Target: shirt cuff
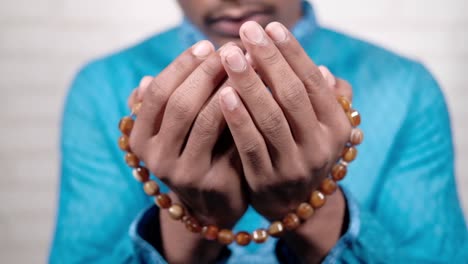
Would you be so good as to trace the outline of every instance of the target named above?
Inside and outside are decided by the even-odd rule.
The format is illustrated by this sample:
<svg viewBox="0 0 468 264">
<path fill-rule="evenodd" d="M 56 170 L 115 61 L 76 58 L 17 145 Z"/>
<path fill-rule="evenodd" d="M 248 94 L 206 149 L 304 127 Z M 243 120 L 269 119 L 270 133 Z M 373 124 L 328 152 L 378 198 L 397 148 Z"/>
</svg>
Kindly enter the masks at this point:
<svg viewBox="0 0 468 264">
<path fill-rule="evenodd" d="M 129 234 L 133 242 L 136 258 L 138 259 L 138 263 L 147 264 L 167 264 L 167 262 L 158 249 L 162 251 L 159 217 L 159 208 L 152 204 L 151 206 L 142 211 L 135 219 L 131 225 L 129 230 Z M 223 264 L 227 262 L 231 255 L 231 252 L 226 246 L 222 251 L 216 262 L 218 264 Z"/>
<path fill-rule="evenodd" d="M 360 212 L 359 207 L 357 202 L 349 191 L 349 190 L 341 186 L 346 203 L 349 216 L 349 221 L 348 228 L 344 235 L 340 238 L 335 246 L 329 253 L 322 263 L 325 264 L 333 263 L 337 263 L 341 256 L 344 250 L 352 244 L 357 239 L 360 229 L 361 225 L 360 216 Z"/>
<path fill-rule="evenodd" d="M 333 263 L 337 263 L 341 256 L 344 250 L 352 244 L 357 238 L 360 228 L 361 224 L 360 219 L 360 213 L 358 205 L 356 201 L 352 196 L 349 191 L 342 187 L 341 188 L 346 202 L 349 218 L 348 228 L 325 258 L 322 263 L 325 264 Z M 278 259 L 280 263 L 284 263 L 291 264 L 301 263 L 299 259 L 284 242 L 284 241 L 280 239 L 277 244 L 276 249 L 276 254 Z"/>
</svg>

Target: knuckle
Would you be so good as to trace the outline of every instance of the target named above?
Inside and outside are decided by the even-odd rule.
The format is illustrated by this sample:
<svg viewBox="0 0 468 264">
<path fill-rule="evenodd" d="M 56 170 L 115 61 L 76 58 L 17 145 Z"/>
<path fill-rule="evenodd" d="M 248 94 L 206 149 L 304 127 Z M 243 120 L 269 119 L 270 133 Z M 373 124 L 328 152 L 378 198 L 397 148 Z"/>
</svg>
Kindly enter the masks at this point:
<svg viewBox="0 0 468 264">
<path fill-rule="evenodd" d="M 283 116 L 282 111 L 278 108 L 274 110 L 269 112 L 266 116 L 259 120 L 259 124 L 263 131 L 273 137 L 278 137 L 280 133 L 279 131 L 280 131 L 279 127 L 280 127 L 283 121 Z"/>
<path fill-rule="evenodd" d="M 238 149 L 239 152 L 244 154 L 247 160 L 254 170 L 259 171 L 263 166 L 263 160 L 261 154 L 261 143 L 255 140 L 250 140 L 239 146 Z"/>
<path fill-rule="evenodd" d="M 201 111 L 203 112 L 200 112 L 194 124 L 194 126 L 193 130 L 195 134 L 201 138 L 208 138 L 213 136 L 218 133 L 218 128 L 216 124 L 216 120 L 214 116 L 209 112 L 205 111 Z"/>
<path fill-rule="evenodd" d="M 306 104 L 308 99 L 303 86 L 302 82 L 298 81 L 293 81 L 286 87 L 290 87 L 284 91 L 283 98 L 283 103 L 285 107 L 291 110 L 296 111 L 301 110 Z"/>
<path fill-rule="evenodd" d="M 219 71 L 219 68 L 217 64 L 208 60 L 209 61 L 206 61 L 199 66 L 201 71 L 203 72 L 203 74 L 209 77 L 213 77 L 217 75 Z"/>
<path fill-rule="evenodd" d="M 319 70 L 312 70 L 306 74 L 303 80 L 303 83 L 313 91 L 317 91 L 320 86 L 321 88 L 321 86 L 323 82 L 323 78 Z"/>
<path fill-rule="evenodd" d="M 183 93 L 177 93 L 173 98 L 170 103 L 168 108 L 170 109 L 169 111 L 173 112 L 176 119 L 184 119 L 188 117 L 191 112 L 192 107 L 191 106 L 190 101 L 187 96 Z"/>
<path fill-rule="evenodd" d="M 259 81 L 258 77 L 253 75 L 254 74 L 249 73 L 249 75 L 244 78 L 237 83 L 237 85 L 245 94 L 249 95 L 254 94 L 257 92 L 258 92 Z"/>
<path fill-rule="evenodd" d="M 269 65 L 274 65 L 278 64 L 281 60 L 281 56 L 279 52 L 280 51 L 274 50 L 276 49 L 272 49 L 266 52 L 261 56 L 261 60 L 262 60 L 264 64 Z"/>
</svg>

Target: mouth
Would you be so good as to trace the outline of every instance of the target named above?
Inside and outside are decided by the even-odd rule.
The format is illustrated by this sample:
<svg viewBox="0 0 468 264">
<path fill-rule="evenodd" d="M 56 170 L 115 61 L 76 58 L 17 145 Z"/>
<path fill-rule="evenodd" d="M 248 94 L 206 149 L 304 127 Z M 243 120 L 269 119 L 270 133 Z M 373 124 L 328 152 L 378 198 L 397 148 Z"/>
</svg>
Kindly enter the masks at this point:
<svg viewBox="0 0 468 264">
<path fill-rule="evenodd" d="M 205 18 L 205 23 L 210 31 L 217 35 L 224 37 L 235 38 L 239 38 L 239 32 L 240 28 L 245 22 L 250 21 L 254 21 L 258 23 L 263 26 L 266 26 L 272 19 L 274 11 L 272 8 L 252 8 L 248 9 L 229 9 L 218 15 L 213 16 Z"/>
</svg>

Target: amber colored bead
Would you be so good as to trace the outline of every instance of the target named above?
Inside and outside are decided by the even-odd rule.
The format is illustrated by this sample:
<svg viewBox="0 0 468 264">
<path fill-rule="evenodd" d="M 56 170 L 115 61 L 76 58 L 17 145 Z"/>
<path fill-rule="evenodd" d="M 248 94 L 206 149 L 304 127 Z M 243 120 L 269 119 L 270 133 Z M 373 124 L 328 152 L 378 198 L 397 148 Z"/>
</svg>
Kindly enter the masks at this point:
<svg viewBox="0 0 468 264">
<path fill-rule="evenodd" d="M 127 165 L 133 168 L 135 168 L 139 166 L 139 162 L 140 162 L 138 158 L 135 154 L 131 153 L 126 153 L 125 158 L 125 162 L 126 160 Z"/>
<path fill-rule="evenodd" d="M 337 189 L 337 185 L 335 181 L 329 178 L 327 178 L 323 180 L 321 184 L 320 189 L 325 195 L 329 195 L 333 194 L 336 190 Z"/>
<path fill-rule="evenodd" d="M 264 229 L 256 229 L 252 234 L 253 241 L 257 243 L 264 243 L 268 238 L 268 232 Z"/>
<path fill-rule="evenodd" d="M 283 222 L 284 227 L 288 230 L 293 230 L 297 228 L 300 224 L 300 220 L 298 216 L 297 215 L 293 213 L 289 213 L 284 217 Z"/>
<path fill-rule="evenodd" d="M 350 143 L 353 145 L 358 145 L 362 143 L 364 136 L 364 135 L 361 129 L 357 128 L 353 128 L 351 132 L 350 139 Z"/>
<path fill-rule="evenodd" d="M 314 213 L 314 209 L 313 208 L 310 204 L 306 203 L 301 203 L 298 207 L 297 206 L 296 213 L 300 219 L 305 220 L 306 220 L 311 217 Z"/>
<path fill-rule="evenodd" d="M 342 159 L 346 162 L 350 162 L 354 160 L 357 156 L 357 149 L 354 147 L 345 147 L 343 151 Z"/>
<path fill-rule="evenodd" d="M 160 208 L 165 209 L 169 208 L 171 206 L 172 202 L 171 198 L 166 194 L 162 194 L 164 193 L 157 195 L 155 199 L 155 202 Z"/>
<path fill-rule="evenodd" d="M 149 170 L 144 167 L 136 167 L 138 168 L 134 168 L 132 173 L 135 179 L 140 182 L 144 182 L 143 183 L 149 180 L 150 175 Z"/>
<path fill-rule="evenodd" d="M 159 189 L 160 189 L 158 184 L 154 181 L 151 180 L 144 183 L 143 188 L 146 194 L 150 196 L 154 196 L 159 194 Z"/>
<path fill-rule="evenodd" d="M 346 112 L 350 111 L 352 106 L 351 107 L 351 103 L 346 97 L 342 97 L 342 96 L 337 99 L 340 104 L 345 112 Z"/>
<path fill-rule="evenodd" d="M 189 219 L 185 221 L 185 225 L 187 229 L 188 230 L 193 233 L 200 233 L 202 230 L 202 226 L 200 224 L 195 218 L 191 217 Z"/>
<path fill-rule="evenodd" d="M 219 231 L 218 236 L 218 241 L 222 244 L 227 245 L 233 242 L 234 240 L 234 235 L 231 230 L 225 229 L 223 229 Z"/>
<path fill-rule="evenodd" d="M 351 112 L 348 112 L 348 117 L 350 121 L 352 126 L 355 127 L 359 126 L 361 122 L 361 118 L 359 112 L 355 110 L 351 110 Z"/>
<path fill-rule="evenodd" d="M 132 114 L 137 115 L 138 115 L 139 111 L 141 110 L 142 102 L 139 102 L 135 104 L 132 109 Z"/>
<path fill-rule="evenodd" d="M 336 181 L 340 181 L 340 180 L 344 179 L 347 173 L 347 166 L 341 163 L 338 163 L 333 166 L 331 174 L 333 179 Z"/>
<path fill-rule="evenodd" d="M 134 122 L 134 120 L 130 117 L 125 117 L 121 119 L 119 123 L 119 128 L 122 133 L 128 136 L 129 136 L 133 128 Z"/>
<path fill-rule="evenodd" d="M 271 223 L 269 227 L 268 232 L 270 236 L 277 237 L 281 236 L 284 232 L 284 228 L 283 223 L 279 221 L 274 221 L 276 222 Z"/>
<path fill-rule="evenodd" d="M 246 232 L 242 231 L 236 234 L 235 239 L 238 245 L 244 246 L 248 245 L 251 241 L 251 239 L 252 239 L 250 234 Z"/>
<path fill-rule="evenodd" d="M 322 192 L 318 191 L 315 191 L 311 194 L 310 203 L 314 209 L 317 209 L 321 207 L 325 204 L 326 200 L 326 198 L 324 194 Z"/>
<path fill-rule="evenodd" d="M 202 235 L 203 235 L 205 239 L 210 240 L 216 240 L 218 237 L 219 229 L 217 226 L 213 225 L 207 225 L 209 226 L 204 226 L 202 229 Z"/>
<path fill-rule="evenodd" d="M 129 136 L 123 135 L 119 138 L 118 143 L 118 144 L 121 150 L 128 152 L 130 152 L 131 151 L 130 146 Z"/>
<path fill-rule="evenodd" d="M 183 207 L 181 205 L 177 204 L 174 204 L 169 207 L 168 212 L 171 218 L 175 220 L 181 220 L 185 213 L 185 211 Z"/>
</svg>

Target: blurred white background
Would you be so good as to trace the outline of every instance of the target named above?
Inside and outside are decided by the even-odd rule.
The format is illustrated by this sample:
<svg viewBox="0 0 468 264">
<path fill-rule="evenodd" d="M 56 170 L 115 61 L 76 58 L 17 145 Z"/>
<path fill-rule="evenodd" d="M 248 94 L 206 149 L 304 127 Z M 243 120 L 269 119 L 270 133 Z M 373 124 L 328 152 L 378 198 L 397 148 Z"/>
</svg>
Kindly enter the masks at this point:
<svg viewBox="0 0 468 264">
<path fill-rule="evenodd" d="M 58 151 L 59 126 L 63 99 L 70 81 L 77 69 L 87 61 L 127 46 L 179 22 L 181 15 L 175 1 L 149 0 L 126 1 L 122 0 L 1 0 L 0 5 L 0 136 L 0 167 L 2 171 L 0 178 L 0 263 L 45 263 L 54 223 L 59 162 Z M 315 5 L 322 24 L 356 35 L 426 63 L 440 82 L 447 97 L 452 116 L 457 155 L 458 186 L 466 214 L 468 209 L 468 107 L 465 102 L 468 98 L 468 7 L 467 0 L 316 0 Z"/>
</svg>

